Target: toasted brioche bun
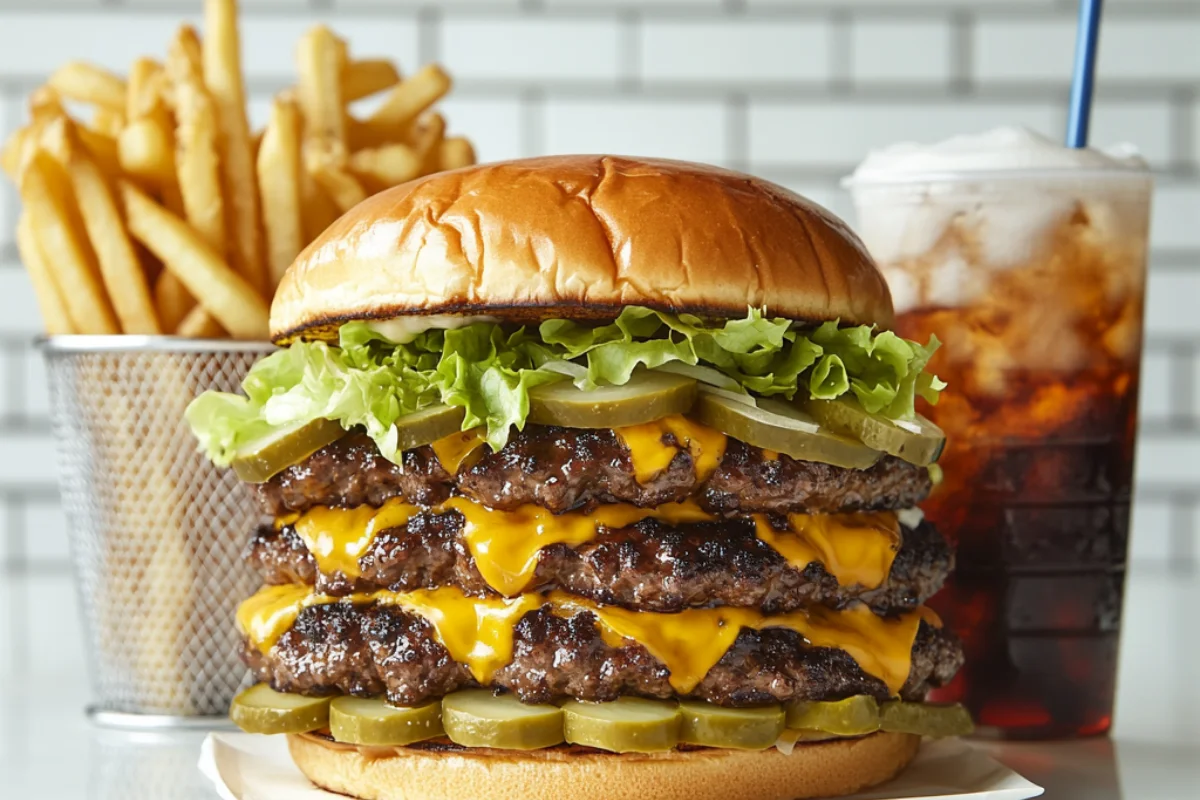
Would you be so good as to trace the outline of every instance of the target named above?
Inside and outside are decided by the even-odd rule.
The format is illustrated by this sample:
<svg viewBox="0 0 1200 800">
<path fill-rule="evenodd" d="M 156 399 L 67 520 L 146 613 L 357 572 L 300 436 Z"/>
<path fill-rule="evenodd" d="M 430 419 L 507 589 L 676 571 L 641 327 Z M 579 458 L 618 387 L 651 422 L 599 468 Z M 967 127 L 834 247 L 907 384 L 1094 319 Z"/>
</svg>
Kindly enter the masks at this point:
<svg viewBox="0 0 1200 800">
<path fill-rule="evenodd" d="M 648 800 L 785 800 L 846 795 L 891 779 L 910 763 L 920 744 L 919 736 L 878 732 L 867 737 L 798 745 L 790 755 L 773 748 L 762 751 L 709 749 L 648 755 L 597 754 L 593 751 L 575 752 L 568 748 L 524 752 L 510 751 L 394 749 L 383 755 L 364 755 L 356 749 L 301 735 L 288 736 L 290 753 L 301 771 L 317 786 L 363 800 L 562 800 Z"/>
<path fill-rule="evenodd" d="M 487 315 L 523 322 L 549 318 L 606 319 L 630 304 L 720 319 L 745 316 L 748 307 L 765 308 L 770 315 L 812 322 L 839 319 L 850 324 L 892 325 L 893 309 L 887 285 L 860 241 L 845 223 L 820 206 L 772 183 L 731 171 L 685 162 L 600 156 L 557 156 L 482 165 L 433 175 L 381 192 L 348 212 L 301 253 L 280 284 L 271 309 L 271 336 L 281 344 L 295 338 L 332 338 L 341 322 L 429 314 Z"/>
</svg>

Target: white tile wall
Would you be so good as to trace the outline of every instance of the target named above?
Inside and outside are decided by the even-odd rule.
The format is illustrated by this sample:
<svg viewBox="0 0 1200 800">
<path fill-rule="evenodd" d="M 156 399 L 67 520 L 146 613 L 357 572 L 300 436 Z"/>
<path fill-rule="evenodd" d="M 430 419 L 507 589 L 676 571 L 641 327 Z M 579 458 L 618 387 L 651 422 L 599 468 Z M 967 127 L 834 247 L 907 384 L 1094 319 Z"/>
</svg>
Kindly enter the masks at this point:
<svg viewBox="0 0 1200 800">
<path fill-rule="evenodd" d="M 664 101 L 640 98 L 599 102 L 562 100 L 546 108 L 544 142 L 546 153 L 608 152 L 629 155 L 670 156 L 683 159 L 715 163 L 724 162 L 728 150 L 725 104 L 715 101 Z"/>
<path fill-rule="evenodd" d="M 848 98 L 832 100 L 751 102 L 749 110 L 749 138 L 750 160 L 753 165 L 782 164 L 831 167 L 843 173 L 853 168 L 867 150 L 897 141 L 930 141 L 958 132 L 985 128 L 1005 123 L 1021 123 L 1048 134 L 1060 129 L 1063 116 L 1061 105 L 1049 100 L 1035 102 L 964 99 L 935 99 L 918 105 L 898 98 L 877 101 Z"/>
<path fill-rule="evenodd" d="M 292 53 L 296 35 L 313 22 L 326 19 L 351 39 L 354 53 L 394 56 L 410 72 L 425 58 L 440 59 L 459 80 L 453 98 L 443 106 L 453 128 L 472 134 L 483 159 L 499 159 L 548 152 L 603 150 L 704 160 L 755 170 L 849 217 L 853 210 L 836 180 L 871 147 L 901 139 L 926 140 L 1014 121 L 1057 136 L 1063 125 L 1074 35 L 1074 0 L 377 0 L 244 0 L 245 62 L 250 72 L 253 118 L 262 120 L 271 92 L 292 79 Z M 1154 256 L 1148 306 L 1148 351 L 1143 378 L 1143 439 L 1132 553 L 1145 560 L 1200 558 L 1200 206 L 1200 0 L 1109 0 L 1101 43 L 1100 88 L 1093 124 L 1095 141 L 1131 140 L 1139 144 L 1160 174 L 1153 221 Z M 29 344 L 40 325 L 28 282 L 16 263 L 11 234 L 17 210 L 12 189 L 0 178 L 0 565 L 66 573 L 64 526 L 54 499 L 54 452 L 48 436 L 46 390 L 39 358 Z M 168 36 L 183 16 L 198 22 L 200 0 L 0 0 L 0 132 L 18 123 L 25 93 L 63 60 L 80 57 L 122 69 L 138 53 L 163 53 Z"/>
<path fill-rule="evenodd" d="M 821 82 L 830 75 L 832 64 L 831 25 L 825 21 L 807 19 L 759 21 L 742 17 L 732 17 L 724 20 L 704 21 L 647 19 L 642 25 L 640 39 L 642 75 L 648 81 L 734 86 L 755 83 L 788 85 Z"/>
<path fill-rule="evenodd" d="M 944 18 L 927 20 L 883 19 L 866 18 L 858 20 L 852 25 L 850 43 L 852 79 L 859 84 L 871 82 L 890 83 L 911 82 L 945 84 L 951 76 L 951 25 L 949 19 Z"/>
</svg>

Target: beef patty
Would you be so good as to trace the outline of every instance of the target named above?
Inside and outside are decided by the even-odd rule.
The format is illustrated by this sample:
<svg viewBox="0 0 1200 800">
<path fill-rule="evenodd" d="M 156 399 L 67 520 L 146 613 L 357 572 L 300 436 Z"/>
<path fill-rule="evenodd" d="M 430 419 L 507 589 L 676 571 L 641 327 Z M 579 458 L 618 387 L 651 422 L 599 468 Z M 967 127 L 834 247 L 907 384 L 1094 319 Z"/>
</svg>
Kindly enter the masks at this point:
<svg viewBox="0 0 1200 800">
<path fill-rule="evenodd" d="M 924 521 L 914 529 L 902 527 L 902 541 L 887 579 L 879 587 L 843 586 L 818 562 L 799 570 L 755 535 L 754 522 L 748 519 L 670 526 L 652 519 L 624 528 L 605 531 L 583 545 L 554 544 L 542 550 L 534 577 L 524 591 L 547 591 L 555 587 L 600 603 L 647 611 L 674 612 L 690 606 L 726 605 L 756 607 L 766 613 L 781 613 L 816 604 L 838 607 L 859 599 L 880 612 L 917 607 L 939 590 L 953 565 L 952 551 L 933 526 Z M 423 513 L 412 517 L 406 526 L 380 531 L 359 563 L 361 575 L 351 579 L 341 572 L 323 573 L 292 526 L 259 528 L 247 549 L 248 558 L 267 584 L 306 583 L 323 593 L 337 595 L 385 589 L 399 591 L 453 585 L 474 596 L 492 593 L 477 569 L 462 536 L 462 515 L 454 510 L 443 514 Z"/>
<path fill-rule="evenodd" d="M 306 608 L 266 655 L 246 641 L 242 657 L 257 677 L 279 691 L 306 694 L 345 693 L 370 696 L 385 694 L 394 705 L 411 706 L 475 684 L 472 674 L 435 639 L 431 626 L 420 617 L 393 606 L 333 604 Z M 675 696 L 667 668 L 638 643 L 612 646 L 604 641 L 591 613 L 584 611 L 564 619 L 544 608 L 527 613 L 514 627 L 513 660 L 494 674 L 491 685 L 511 691 L 525 703 L 544 703 L 563 698 L 607 702 L 625 694 L 664 699 Z M 842 650 L 808 646 L 800 635 L 784 627 L 759 630 L 743 629 L 734 643 L 689 696 L 726 706 L 749 706 L 796 699 L 834 700 L 861 693 L 887 699 L 886 684 L 862 671 L 854 659 Z M 964 660 L 960 643 L 950 633 L 922 622 L 914 644 L 909 678 L 899 694 L 906 700 L 923 700 L 929 689 L 949 682 Z"/>
<path fill-rule="evenodd" d="M 382 457 L 371 439 L 361 434 L 348 435 L 255 487 L 264 511 L 277 517 L 318 505 L 351 507 L 364 504 L 377 505 L 395 496 L 417 505 L 435 505 L 457 492 L 493 508 L 510 509 L 532 502 L 557 513 L 598 503 L 624 502 L 645 508 L 694 496 L 701 505 L 714 513 L 789 512 L 830 513 L 908 508 L 926 498 L 932 485 L 927 470 L 887 455 L 865 470 L 841 468 L 822 463 L 795 460 L 784 454 L 768 460 L 761 449 L 730 439 L 722 463 L 706 481 L 698 481 L 692 457 L 683 449 L 659 475 L 643 484 L 636 480 L 628 450 L 615 432 L 532 425 L 512 435 L 502 451 L 485 454 L 478 462 L 453 476 L 445 471 L 429 446 L 404 452 L 401 467 Z"/>
</svg>

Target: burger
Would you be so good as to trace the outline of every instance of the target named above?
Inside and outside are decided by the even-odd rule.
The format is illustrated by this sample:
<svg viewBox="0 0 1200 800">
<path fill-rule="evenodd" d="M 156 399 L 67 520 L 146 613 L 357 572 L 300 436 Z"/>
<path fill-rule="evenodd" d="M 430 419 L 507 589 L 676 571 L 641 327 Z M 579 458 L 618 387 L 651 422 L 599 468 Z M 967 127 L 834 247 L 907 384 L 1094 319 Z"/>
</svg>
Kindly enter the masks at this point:
<svg viewBox="0 0 1200 800">
<path fill-rule="evenodd" d="M 297 767 L 317 786 L 358 798 L 791 798 L 845 794 L 888 780 L 911 762 L 922 738 L 970 730 L 963 710 L 926 703 L 927 692 L 950 681 L 962 662 L 961 646 L 924 605 L 953 568 L 952 550 L 916 507 L 934 485 L 943 433 L 916 412 L 917 397 L 933 403 L 943 385 L 925 368 L 936 344 L 908 341 L 889 331 L 894 312 L 887 286 L 853 231 L 823 208 L 781 187 L 743 174 L 682 162 L 591 155 L 511 161 L 437 174 L 382 192 L 351 210 L 302 253 L 283 279 L 270 311 L 275 351 L 251 368 L 240 394 L 205 393 L 188 408 L 188 420 L 208 457 L 250 482 L 265 515 L 245 554 L 265 585 L 237 609 L 244 659 L 258 682 L 233 701 L 231 716 L 246 731 L 283 735 Z"/>
</svg>

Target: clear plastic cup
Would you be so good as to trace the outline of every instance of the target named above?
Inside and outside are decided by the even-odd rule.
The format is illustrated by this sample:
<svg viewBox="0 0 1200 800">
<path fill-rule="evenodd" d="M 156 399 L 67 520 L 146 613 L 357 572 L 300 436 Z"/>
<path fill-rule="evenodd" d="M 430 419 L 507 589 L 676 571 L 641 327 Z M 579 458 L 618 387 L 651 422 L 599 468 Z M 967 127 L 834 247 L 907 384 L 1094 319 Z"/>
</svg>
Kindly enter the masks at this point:
<svg viewBox="0 0 1200 800">
<path fill-rule="evenodd" d="M 938 699 L 966 703 L 983 732 L 1010 738 L 1056 738 L 1104 733 L 1111 726 L 1134 463 L 1151 181 L 1144 169 L 1061 169 L 910 176 L 884 181 L 851 180 L 860 232 L 887 278 L 896 305 L 898 333 L 923 341 L 933 333 L 944 343 L 932 366 L 949 385 L 938 406 L 925 412 L 948 432 L 949 445 L 940 462 L 945 478 L 923 508 L 957 548 L 957 571 L 933 604 L 966 644 L 967 665 Z"/>
</svg>

